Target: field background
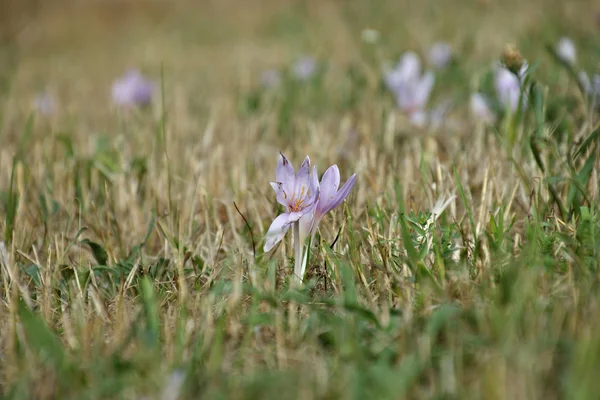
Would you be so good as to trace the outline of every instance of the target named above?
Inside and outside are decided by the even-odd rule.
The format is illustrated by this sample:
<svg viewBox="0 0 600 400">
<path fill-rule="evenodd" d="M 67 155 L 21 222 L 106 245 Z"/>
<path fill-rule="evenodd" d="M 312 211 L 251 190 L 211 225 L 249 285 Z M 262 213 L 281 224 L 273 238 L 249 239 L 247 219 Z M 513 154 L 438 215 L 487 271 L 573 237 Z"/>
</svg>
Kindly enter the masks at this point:
<svg viewBox="0 0 600 400">
<path fill-rule="evenodd" d="M 592 1 L 529 0 L 316 1 L 34 1 L 0 1 L 0 265 L 0 396 L 17 399 L 352 398 L 526 399 L 595 398 L 600 391 L 600 332 L 598 174 L 598 119 L 566 69 L 554 60 L 545 48 L 566 34 L 577 43 L 579 65 L 592 73 L 600 67 L 600 6 Z M 279 209 L 270 186 L 280 150 L 297 166 L 307 153 L 322 173 L 330 164 L 339 164 L 343 182 L 356 171 L 359 181 L 347 201 L 323 221 L 304 288 L 289 287 L 292 247 L 288 238 L 270 254 L 262 254 L 263 236 Z M 452 102 L 447 124 L 438 130 L 413 128 L 381 88 L 381 66 L 410 49 L 422 54 L 437 40 L 449 41 L 454 49 L 455 65 L 438 75 L 432 103 Z M 478 89 L 508 43 L 514 44 L 536 69 L 533 78 L 544 104 L 488 128 L 469 117 L 468 94 Z M 131 66 L 160 83 L 162 89 L 148 110 L 119 110 L 110 102 L 110 84 Z M 260 90 L 260 73 L 269 68 L 286 68 L 304 53 L 320 60 L 323 71 L 314 82 L 267 92 Z M 431 247 L 416 240 L 437 199 L 457 196 L 439 220 L 426 230 Z M 43 90 L 56 99 L 56 112 L 48 117 L 35 112 L 31 102 Z M 364 28 L 378 29 L 382 37 L 375 46 L 360 41 Z"/>
</svg>

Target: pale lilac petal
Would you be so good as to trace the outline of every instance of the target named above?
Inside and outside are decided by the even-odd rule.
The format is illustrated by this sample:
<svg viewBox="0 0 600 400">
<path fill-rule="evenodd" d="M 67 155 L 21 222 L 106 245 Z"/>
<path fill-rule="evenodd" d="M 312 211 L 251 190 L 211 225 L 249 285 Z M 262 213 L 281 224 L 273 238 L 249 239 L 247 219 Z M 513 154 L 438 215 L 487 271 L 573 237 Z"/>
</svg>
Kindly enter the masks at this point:
<svg viewBox="0 0 600 400">
<path fill-rule="evenodd" d="M 288 219 L 290 223 L 298 221 L 301 217 L 307 213 L 308 209 L 304 209 L 300 211 L 290 212 L 288 218 Z"/>
<path fill-rule="evenodd" d="M 590 80 L 588 76 L 585 71 L 580 71 L 578 75 L 579 80 L 581 84 L 586 91 L 586 92 L 591 94 L 593 91 L 592 85 Z"/>
<path fill-rule="evenodd" d="M 406 51 L 402 56 L 398 63 L 396 68 L 400 73 L 401 77 L 406 80 L 418 79 L 421 74 L 421 62 L 418 55 L 411 51 Z"/>
<path fill-rule="evenodd" d="M 285 213 L 278 216 L 272 223 L 266 235 L 264 250 L 266 252 L 270 251 L 274 246 L 282 240 L 288 230 L 291 223 L 289 219 L 290 215 Z"/>
<path fill-rule="evenodd" d="M 316 71 L 317 67 L 317 62 L 313 57 L 309 56 L 303 56 L 293 65 L 292 72 L 295 78 L 303 81 L 308 79 L 313 76 Z"/>
<path fill-rule="evenodd" d="M 395 69 L 385 72 L 384 80 L 387 87 L 391 92 L 396 93 L 400 88 L 403 82 L 404 77 L 401 70 Z"/>
<path fill-rule="evenodd" d="M 300 243 L 304 243 L 306 239 L 311 233 L 313 230 L 313 225 L 315 221 L 315 207 L 311 207 L 309 212 L 305 213 L 299 220 Z"/>
<path fill-rule="evenodd" d="M 333 201 L 333 205 L 332 209 L 340 205 L 347 197 L 353 188 L 356 182 L 357 177 L 356 174 L 353 174 L 340 189 L 336 195 Z"/>
<path fill-rule="evenodd" d="M 39 93 L 34 100 L 34 106 L 40 113 L 45 115 L 49 115 L 53 114 L 56 110 L 56 104 L 53 98 L 47 93 Z"/>
<path fill-rule="evenodd" d="M 311 195 L 316 198 L 320 191 L 320 186 L 318 177 L 317 168 L 318 167 L 314 166 L 312 172 L 310 182 L 310 187 Z"/>
<path fill-rule="evenodd" d="M 265 71 L 264 71 L 261 76 L 261 82 L 263 86 L 264 87 L 270 89 L 275 88 L 279 86 L 281 82 L 281 76 L 280 72 L 274 69 L 270 69 Z"/>
<path fill-rule="evenodd" d="M 472 93 L 470 100 L 470 112 L 474 118 L 483 122 L 490 123 L 494 121 L 494 116 L 489 106 L 486 98 L 480 93 Z"/>
<path fill-rule="evenodd" d="M 576 60 L 576 49 L 575 45 L 572 40 L 566 37 L 562 37 L 558 42 L 555 50 L 558 56 L 564 61 L 571 64 L 575 64 Z"/>
<path fill-rule="evenodd" d="M 508 107 L 513 112 L 517 109 L 521 91 L 519 78 L 507 69 L 502 67 L 497 70 L 495 80 L 495 86 L 499 101 L 501 102 L 504 107 Z"/>
<path fill-rule="evenodd" d="M 277 202 L 287 208 L 288 206 L 288 197 L 283 185 L 281 182 L 270 182 L 270 184 L 275 191 L 276 193 L 276 198 Z"/>
<path fill-rule="evenodd" d="M 310 191 L 311 184 L 310 171 L 310 160 L 308 156 L 307 156 L 296 173 L 294 191 L 296 199 L 304 199 L 308 196 L 313 194 Z"/>
<path fill-rule="evenodd" d="M 429 51 L 428 56 L 428 60 L 431 65 L 438 69 L 442 69 L 446 67 L 450 63 L 452 56 L 452 50 L 451 46 L 447 43 L 443 42 L 437 42 L 432 45 Z"/>
<path fill-rule="evenodd" d="M 142 106 L 150 103 L 155 89 L 155 84 L 143 77 L 139 71 L 135 70 L 130 70 L 120 78 L 113 83 L 112 90 L 112 94 L 113 100 L 117 105 L 126 107 L 131 106 L 140 105 Z"/>
<path fill-rule="evenodd" d="M 315 221 L 313 227 L 313 234 L 316 229 L 322 218 L 329 212 L 341 204 L 349 194 L 353 187 L 356 181 L 356 174 L 353 174 L 340 189 L 339 191 L 332 196 L 324 198 L 321 193 L 320 199 L 317 206 L 315 214 Z M 323 181 L 320 186 L 323 187 Z"/>
<path fill-rule="evenodd" d="M 431 72 L 427 72 L 422 78 L 419 82 L 416 91 L 416 99 L 415 101 L 417 108 L 423 109 L 426 105 L 433 88 L 435 80 L 435 75 Z"/>
<path fill-rule="evenodd" d="M 337 193 L 339 187 L 340 181 L 340 175 L 339 168 L 334 164 L 326 170 L 321 180 L 320 186 L 319 203 L 322 204 L 326 204 L 333 200 Z"/>
<path fill-rule="evenodd" d="M 282 183 L 282 190 L 285 191 L 289 198 L 294 190 L 295 180 L 295 174 L 293 166 L 289 160 L 281 152 L 278 159 L 278 163 L 276 171 L 276 182 Z"/>
</svg>

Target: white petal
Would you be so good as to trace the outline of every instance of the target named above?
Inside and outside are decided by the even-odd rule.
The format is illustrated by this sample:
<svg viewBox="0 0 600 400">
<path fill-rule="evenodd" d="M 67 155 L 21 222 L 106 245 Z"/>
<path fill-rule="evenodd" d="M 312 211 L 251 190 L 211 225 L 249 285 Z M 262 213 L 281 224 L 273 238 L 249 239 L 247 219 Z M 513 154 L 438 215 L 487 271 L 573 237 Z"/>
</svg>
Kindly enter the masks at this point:
<svg viewBox="0 0 600 400">
<path fill-rule="evenodd" d="M 290 224 L 289 219 L 289 214 L 285 213 L 278 216 L 272 223 L 266 235 L 264 249 L 265 253 L 266 252 L 270 251 L 275 245 L 281 241 L 287 232 L 289 228 Z"/>
</svg>

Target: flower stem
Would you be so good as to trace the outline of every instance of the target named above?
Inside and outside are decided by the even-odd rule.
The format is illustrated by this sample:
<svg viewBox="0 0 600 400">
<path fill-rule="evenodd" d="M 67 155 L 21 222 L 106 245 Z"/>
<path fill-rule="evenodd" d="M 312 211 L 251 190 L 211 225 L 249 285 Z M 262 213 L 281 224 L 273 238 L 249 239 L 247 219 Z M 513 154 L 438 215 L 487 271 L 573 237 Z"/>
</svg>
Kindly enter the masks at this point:
<svg viewBox="0 0 600 400">
<path fill-rule="evenodd" d="M 294 281 L 301 284 L 303 279 L 302 274 L 302 266 L 303 258 L 302 249 L 302 245 L 300 242 L 300 228 L 299 221 L 293 222 L 294 251 L 294 258 L 295 262 L 294 271 Z"/>
</svg>

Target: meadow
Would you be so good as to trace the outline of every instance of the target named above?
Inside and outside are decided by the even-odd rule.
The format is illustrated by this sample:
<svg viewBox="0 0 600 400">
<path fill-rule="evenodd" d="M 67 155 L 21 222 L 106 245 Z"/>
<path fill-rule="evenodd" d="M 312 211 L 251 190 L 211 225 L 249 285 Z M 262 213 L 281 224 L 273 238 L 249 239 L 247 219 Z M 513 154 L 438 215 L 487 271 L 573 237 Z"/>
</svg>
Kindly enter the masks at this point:
<svg viewBox="0 0 600 400">
<path fill-rule="evenodd" d="M 331 0 L 111 1 L 58 0 L 45 3 L 32 0 L 0 5 L 0 97 L 0 399 L 423 399 L 597 399 L 600 392 L 600 219 L 599 203 L 600 89 L 600 6 L 589 0 L 509 0 L 335 1 Z M 325 169 L 337 164 L 344 193 L 316 226 L 314 215 L 333 189 Z M 314 234 L 301 241 L 296 228 L 310 216 Z M 280 215 L 285 215 L 287 233 L 266 234 Z M 307 154 L 317 173 L 299 167 Z M 288 178 L 290 164 L 304 172 Z"/>
</svg>

